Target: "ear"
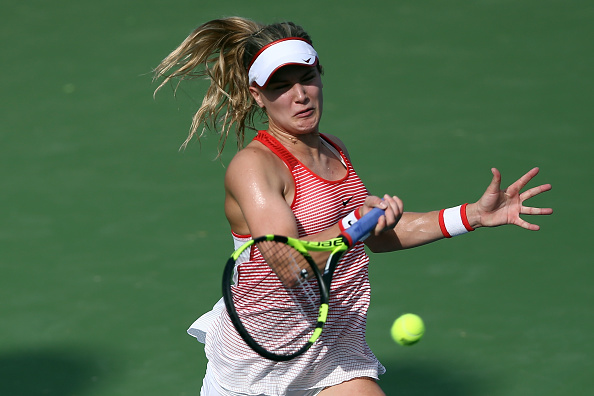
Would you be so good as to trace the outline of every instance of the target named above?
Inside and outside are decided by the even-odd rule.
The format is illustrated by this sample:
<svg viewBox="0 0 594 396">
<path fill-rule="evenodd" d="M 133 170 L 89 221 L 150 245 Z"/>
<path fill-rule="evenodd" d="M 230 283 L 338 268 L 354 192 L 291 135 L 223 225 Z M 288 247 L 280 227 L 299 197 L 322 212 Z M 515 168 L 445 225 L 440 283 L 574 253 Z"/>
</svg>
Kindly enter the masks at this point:
<svg viewBox="0 0 594 396">
<path fill-rule="evenodd" d="M 250 93 L 260 108 L 264 108 L 264 104 L 262 100 L 262 96 L 260 91 L 259 88 L 252 86 L 250 86 L 249 89 Z"/>
</svg>

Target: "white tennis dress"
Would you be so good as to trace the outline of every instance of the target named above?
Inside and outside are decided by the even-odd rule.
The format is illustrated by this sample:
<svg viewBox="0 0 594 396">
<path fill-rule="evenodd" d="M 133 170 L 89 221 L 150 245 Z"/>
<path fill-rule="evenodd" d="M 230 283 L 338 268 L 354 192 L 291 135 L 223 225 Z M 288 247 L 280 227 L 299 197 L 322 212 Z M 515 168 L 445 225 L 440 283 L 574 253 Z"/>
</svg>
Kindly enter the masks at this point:
<svg viewBox="0 0 594 396">
<path fill-rule="evenodd" d="M 365 342 L 366 317 L 370 301 L 370 288 L 368 276 L 369 259 L 362 243 L 358 243 L 342 257 L 336 269 L 331 286 L 329 315 L 321 337 L 305 354 L 287 362 L 276 362 L 263 358 L 246 345 L 233 326 L 221 299 L 210 311 L 199 318 L 187 332 L 204 343 L 209 373 L 221 388 L 233 392 L 248 395 L 285 395 L 290 392 L 317 390 L 359 377 L 377 378 L 386 371 Z M 300 237 L 320 232 L 334 225 L 345 216 L 362 205 L 368 193 L 349 161 L 336 145 L 322 135 L 323 140 L 341 159 L 347 170 L 346 176 L 342 180 L 330 181 L 321 178 L 309 170 L 268 133 L 262 131 L 254 138 L 264 144 L 283 160 L 291 172 L 295 182 L 295 196 L 291 207 L 295 216 Z M 241 283 L 242 266 L 267 265 L 254 259 L 248 249 L 236 268 L 236 275 Z M 233 234 L 235 246 L 239 246 L 252 237 Z"/>
</svg>

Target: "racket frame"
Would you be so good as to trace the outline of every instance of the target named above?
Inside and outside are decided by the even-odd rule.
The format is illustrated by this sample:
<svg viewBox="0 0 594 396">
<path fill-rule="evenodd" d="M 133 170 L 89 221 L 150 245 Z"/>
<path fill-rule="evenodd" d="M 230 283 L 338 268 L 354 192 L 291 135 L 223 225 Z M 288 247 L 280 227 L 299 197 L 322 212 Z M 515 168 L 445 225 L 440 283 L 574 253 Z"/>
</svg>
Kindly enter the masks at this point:
<svg viewBox="0 0 594 396">
<path fill-rule="evenodd" d="M 338 237 L 323 241 L 306 241 L 284 236 L 270 234 L 252 239 L 236 250 L 227 261 L 224 271 L 222 284 L 223 298 L 231 321 L 241 337 L 253 350 L 265 358 L 278 362 L 291 360 L 307 351 L 320 337 L 327 319 L 329 308 L 329 291 L 333 273 L 342 255 L 359 241 L 366 239 L 377 223 L 378 219 L 385 212 L 381 209 L 374 208 L 351 227 L 346 230 Z M 252 338 L 240 319 L 237 311 L 234 305 L 231 284 L 235 270 L 236 262 L 242 253 L 248 248 L 264 241 L 273 241 L 287 244 L 302 254 L 308 263 L 317 282 L 320 292 L 320 303 L 316 327 L 308 340 L 299 350 L 287 355 L 276 354 L 267 350 Z M 323 274 L 308 252 L 330 252 Z"/>
<path fill-rule="evenodd" d="M 335 267 L 341 256 L 348 248 L 345 239 L 341 237 L 326 241 L 316 242 L 304 241 L 288 237 L 276 235 L 265 235 L 248 241 L 233 253 L 226 263 L 223 276 L 223 297 L 231 321 L 241 337 L 255 352 L 268 359 L 275 361 L 286 361 L 294 358 L 306 352 L 320 336 L 328 315 L 329 303 L 329 286 L 326 282 L 322 273 L 307 251 L 332 251 L 326 263 L 326 269 Z M 231 289 L 231 282 L 233 278 L 236 262 L 240 255 L 247 249 L 265 241 L 272 241 L 287 244 L 303 255 L 310 267 L 318 285 L 320 292 L 319 308 L 317 322 L 312 334 L 308 340 L 299 350 L 287 355 L 276 354 L 267 350 L 252 338 L 240 319 L 237 311 L 233 303 L 233 297 Z"/>
</svg>

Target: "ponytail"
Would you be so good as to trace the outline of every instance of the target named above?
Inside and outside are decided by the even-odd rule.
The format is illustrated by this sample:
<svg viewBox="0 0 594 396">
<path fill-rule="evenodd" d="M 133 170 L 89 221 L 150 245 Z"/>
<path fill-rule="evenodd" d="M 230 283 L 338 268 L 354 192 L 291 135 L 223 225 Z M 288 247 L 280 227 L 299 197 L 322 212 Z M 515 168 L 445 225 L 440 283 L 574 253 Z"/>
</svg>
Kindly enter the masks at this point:
<svg viewBox="0 0 594 396">
<path fill-rule="evenodd" d="M 290 22 L 264 25 L 239 16 L 210 21 L 198 27 L 170 54 L 154 69 L 154 80 L 163 79 L 155 91 L 155 95 L 165 84 L 178 80 L 175 90 L 182 81 L 197 78 L 207 78 L 210 83 L 201 105 L 194 115 L 189 134 L 182 147 L 186 146 L 193 137 L 200 139 L 208 128 L 220 134 L 217 159 L 222 153 L 232 126 L 234 125 L 238 149 L 243 147 L 246 128 L 255 130 L 254 117 L 261 110 L 254 101 L 249 91 L 249 83 L 247 69 L 251 60 L 261 48 L 273 41 L 288 37 L 301 37 L 311 42 L 308 34 L 300 27 Z"/>
</svg>

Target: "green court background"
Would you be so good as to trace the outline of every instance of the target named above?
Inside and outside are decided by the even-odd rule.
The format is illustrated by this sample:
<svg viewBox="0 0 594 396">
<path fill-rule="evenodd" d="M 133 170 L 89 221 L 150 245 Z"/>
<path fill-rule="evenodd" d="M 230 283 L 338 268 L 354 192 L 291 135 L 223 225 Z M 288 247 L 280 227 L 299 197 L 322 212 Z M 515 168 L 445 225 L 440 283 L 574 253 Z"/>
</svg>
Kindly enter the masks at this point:
<svg viewBox="0 0 594 396">
<path fill-rule="evenodd" d="M 553 183 L 554 190 L 533 200 L 535 205 L 555 207 L 554 216 L 535 220 L 543 230 L 531 232 L 512 227 L 484 230 L 410 251 L 371 257 L 373 296 L 368 325 L 368 342 L 388 369 L 380 383 L 388 395 L 592 395 L 593 318 L 592 255 L 593 136 L 594 4 L 586 0 L 380 1 L 222 1 L 56 0 L 6 1 L 1 1 L 0 150 L 0 396 L 67 395 L 198 395 L 206 362 L 202 346 L 184 333 L 189 324 L 219 298 L 221 268 L 232 247 L 222 208 L 224 166 L 215 160 L 216 140 L 213 136 L 178 153 L 201 90 L 190 85 L 174 99 L 167 88 L 153 100 L 150 70 L 198 24 L 220 16 L 242 15 L 266 22 L 292 19 L 310 31 L 325 68 L 325 113 L 322 130 L 340 136 L 347 144 L 358 171 L 374 194 L 399 194 L 409 211 L 433 210 L 477 199 L 490 180 L 490 167 L 499 167 L 507 184 L 535 165 L 543 170 L 534 183 Z M 393 318 L 409 310 L 424 317 L 428 329 L 422 342 L 410 349 L 395 345 L 387 335 Z"/>
</svg>

